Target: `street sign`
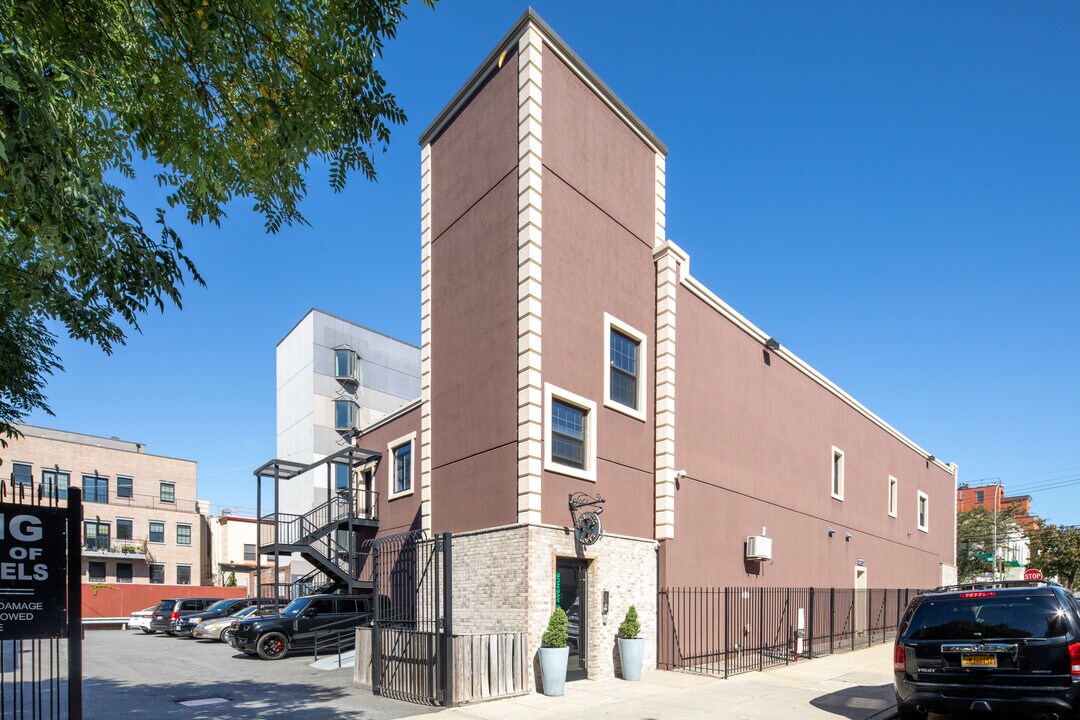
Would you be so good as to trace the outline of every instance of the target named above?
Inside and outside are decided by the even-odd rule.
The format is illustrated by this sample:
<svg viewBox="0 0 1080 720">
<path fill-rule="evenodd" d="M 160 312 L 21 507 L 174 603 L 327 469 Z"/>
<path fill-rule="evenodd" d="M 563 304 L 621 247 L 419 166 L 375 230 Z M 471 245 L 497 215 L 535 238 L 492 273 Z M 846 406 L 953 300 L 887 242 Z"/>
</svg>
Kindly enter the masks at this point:
<svg viewBox="0 0 1080 720">
<path fill-rule="evenodd" d="M 65 635 L 66 607 L 66 513 L 64 509 L 5 503 L 0 503 L 0 640 L 55 638 Z"/>
<path fill-rule="evenodd" d="M 1024 573 L 1024 580 L 1029 581 L 1035 581 L 1043 579 L 1043 575 L 1041 571 L 1037 569 L 1027 569 Z"/>
</svg>

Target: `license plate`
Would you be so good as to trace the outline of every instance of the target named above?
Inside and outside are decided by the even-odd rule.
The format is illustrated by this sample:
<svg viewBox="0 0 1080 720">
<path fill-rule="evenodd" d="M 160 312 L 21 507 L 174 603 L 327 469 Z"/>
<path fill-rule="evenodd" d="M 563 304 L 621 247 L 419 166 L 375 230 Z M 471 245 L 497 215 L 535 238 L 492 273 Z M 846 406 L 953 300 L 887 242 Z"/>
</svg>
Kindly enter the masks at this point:
<svg viewBox="0 0 1080 720">
<path fill-rule="evenodd" d="M 988 654 L 964 654 L 961 658 L 961 667 L 982 667 L 997 668 L 997 659 L 996 655 Z"/>
</svg>

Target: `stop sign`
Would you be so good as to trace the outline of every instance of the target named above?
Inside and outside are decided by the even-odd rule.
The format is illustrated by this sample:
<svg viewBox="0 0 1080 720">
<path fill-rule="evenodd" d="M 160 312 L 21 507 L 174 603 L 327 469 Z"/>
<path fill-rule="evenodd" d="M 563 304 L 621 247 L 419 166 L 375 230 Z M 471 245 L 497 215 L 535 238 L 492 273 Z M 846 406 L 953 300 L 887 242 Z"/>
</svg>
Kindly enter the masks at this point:
<svg viewBox="0 0 1080 720">
<path fill-rule="evenodd" d="M 1024 579 L 1028 581 L 1035 581 L 1043 579 L 1043 575 L 1041 571 L 1037 569 L 1027 569 L 1024 574 Z"/>
</svg>

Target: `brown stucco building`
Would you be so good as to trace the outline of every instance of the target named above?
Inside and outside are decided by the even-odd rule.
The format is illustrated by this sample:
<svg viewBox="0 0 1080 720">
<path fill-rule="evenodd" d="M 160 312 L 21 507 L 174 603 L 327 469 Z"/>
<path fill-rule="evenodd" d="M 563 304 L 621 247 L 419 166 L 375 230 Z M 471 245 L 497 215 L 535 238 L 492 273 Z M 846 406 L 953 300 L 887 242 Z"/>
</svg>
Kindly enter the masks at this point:
<svg viewBox="0 0 1080 720">
<path fill-rule="evenodd" d="M 528 11 L 498 44 L 421 137 L 421 398 L 360 433 L 355 444 L 384 454 L 373 476 L 380 498 L 378 535 L 413 529 L 454 533 L 454 628 L 460 633 L 526 630 L 535 649 L 554 604 L 575 605 L 589 678 L 612 675 L 614 633 L 628 606 L 637 605 L 646 638 L 655 638 L 658 586 L 931 587 L 954 578 L 956 466 L 944 465 L 747 320 L 692 276 L 689 255 L 666 237 L 665 146 L 533 11 Z M 587 548 L 575 542 L 568 502 L 571 493 L 603 496 L 603 539 Z M 771 539 L 771 553 L 759 552 L 768 559 L 747 559 L 747 538 Z M 655 664 L 655 643 L 646 642 L 646 665 Z"/>
</svg>

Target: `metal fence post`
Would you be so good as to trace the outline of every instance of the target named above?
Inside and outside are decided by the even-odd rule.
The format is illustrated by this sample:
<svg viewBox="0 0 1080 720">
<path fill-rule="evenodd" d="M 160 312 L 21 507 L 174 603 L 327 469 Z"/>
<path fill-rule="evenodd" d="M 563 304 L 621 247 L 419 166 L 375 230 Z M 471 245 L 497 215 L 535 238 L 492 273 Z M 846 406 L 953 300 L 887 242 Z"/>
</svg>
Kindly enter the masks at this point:
<svg viewBox="0 0 1080 720">
<path fill-rule="evenodd" d="M 830 625 L 829 632 L 829 653 L 833 654 L 835 650 L 835 587 L 830 587 L 829 590 L 830 597 L 829 598 Z"/>
<path fill-rule="evenodd" d="M 81 533 L 82 529 L 82 512 L 81 489 L 77 487 L 68 487 L 67 525 L 68 637 L 68 720 L 82 720 L 83 714 L 82 687 L 82 631 Z"/>
<path fill-rule="evenodd" d="M 764 616 L 765 618 L 764 605 L 766 593 L 765 588 L 758 588 L 758 603 L 759 607 L 758 628 L 758 669 L 763 671 L 764 665 Z"/>
<path fill-rule="evenodd" d="M 806 648 L 806 656 L 810 658 L 814 658 L 814 640 L 815 636 L 814 631 L 815 609 L 815 588 L 811 587 L 809 590 L 809 598 L 808 602 L 809 616 L 807 626 L 808 644 Z"/>
<path fill-rule="evenodd" d="M 380 625 L 382 610 L 382 601 L 380 592 L 379 571 L 379 547 L 378 543 L 373 543 L 371 552 L 373 565 L 373 608 L 372 631 L 372 664 L 371 673 L 373 694 L 379 695 L 381 686 L 381 658 Z"/>
<path fill-rule="evenodd" d="M 443 602 L 444 623 L 443 632 L 443 668 L 445 695 L 445 706 L 450 707 L 454 706 L 453 687 L 454 683 L 453 666 L 453 634 L 452 539 L 452 534 L 446 531 L 443 535 L 443 571 L 444 575 L 443 590 L 444 595 Z"/>
<path fill-rule="evenodd" d="M 724 677 L 726 680 L 729 676 L 729 662 L 731 642 L 730 639 L 730 628 L 729 587 L 725 587 L 724 591 Z"/>
</svg>

